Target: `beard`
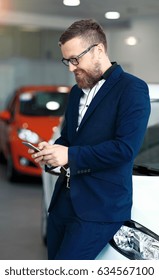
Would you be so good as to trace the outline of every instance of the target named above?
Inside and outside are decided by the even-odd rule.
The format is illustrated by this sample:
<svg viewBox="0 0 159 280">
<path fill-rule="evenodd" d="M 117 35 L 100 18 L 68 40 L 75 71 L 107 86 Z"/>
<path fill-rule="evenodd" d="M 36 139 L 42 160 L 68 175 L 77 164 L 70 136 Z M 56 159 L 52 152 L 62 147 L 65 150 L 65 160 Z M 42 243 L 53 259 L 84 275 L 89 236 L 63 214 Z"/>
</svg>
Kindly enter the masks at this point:
<svg viewBox="0 0 159 280">
<path fill-rule="evenodd" d="M 76 81 L 79 88 L 87 89 L 88 88 L 93 88 L 95 84 L 99 81 L 102 75 L 102 71 L 100 69 L 100 65 L 99 63 L 95 63 L 92 70 L 84 70 L 80 68 L 76 69 L 74 72 Z"/>
</svg>

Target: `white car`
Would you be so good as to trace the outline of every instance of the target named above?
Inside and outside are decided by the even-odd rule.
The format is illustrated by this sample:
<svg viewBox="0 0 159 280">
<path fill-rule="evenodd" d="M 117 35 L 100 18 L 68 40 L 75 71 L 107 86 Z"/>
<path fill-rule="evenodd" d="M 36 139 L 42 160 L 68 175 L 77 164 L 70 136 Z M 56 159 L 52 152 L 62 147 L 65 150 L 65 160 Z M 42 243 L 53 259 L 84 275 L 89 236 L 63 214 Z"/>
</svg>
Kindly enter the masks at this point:
<svg viewBox="0 0 159 280">
<path fill-rule="evenodd" d="M 124 259 L 139 260 L 148 260 L 159 259 L 159 85 L 149 85 L 151 100 L 151 115 L 149 121 L 148 126 L 143 145 L 135 161 L 133 177 L 133 196 L 132 219 L 131 221 L 127 221 L 114 236 L 110 243 L 100 252 L 96 259 L 111 260 L 120 260 Z M 52 175 L 43 171 L 42 175 L 43 183 L 42 231 L 42 237 L 46 245 L 47 212 L 57 178 L 57 175 Z M 60 127 L 58 127 L 51 142 L 53 143 L 60 135 Z"/>
</svg>

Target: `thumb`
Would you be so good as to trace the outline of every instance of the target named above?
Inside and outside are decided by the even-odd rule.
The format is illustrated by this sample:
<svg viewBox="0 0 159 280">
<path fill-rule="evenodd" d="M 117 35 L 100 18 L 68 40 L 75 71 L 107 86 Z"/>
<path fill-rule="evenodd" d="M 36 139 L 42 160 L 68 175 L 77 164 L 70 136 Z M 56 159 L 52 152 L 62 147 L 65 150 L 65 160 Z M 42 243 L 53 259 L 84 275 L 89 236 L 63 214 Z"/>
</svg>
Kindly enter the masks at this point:
<svg viewBox="0 0 159 280">
<path fill-rule="evenodd" d="M 49 145 L 48 142 L 44 141 L 42 143 L 41 141 L 38 145 L 38 147 L 41 151 L 42 150 L 48 146 Z"/>
</svg>

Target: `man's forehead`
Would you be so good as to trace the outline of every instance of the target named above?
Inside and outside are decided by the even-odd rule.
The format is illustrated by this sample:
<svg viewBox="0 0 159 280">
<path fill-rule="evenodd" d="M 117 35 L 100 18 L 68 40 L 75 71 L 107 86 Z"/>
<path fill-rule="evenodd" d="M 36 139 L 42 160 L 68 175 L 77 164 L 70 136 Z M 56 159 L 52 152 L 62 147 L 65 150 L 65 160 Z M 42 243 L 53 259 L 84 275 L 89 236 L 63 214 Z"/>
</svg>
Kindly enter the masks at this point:
<svg viewBox="0 0 159 280">
<path fill-rule="evenodd" d="M 69 57 L 73 57 L 78 55 L 82 52 L 84 47 L 84 43 L 80 38 L 76 37 L 66 42 L 65 44 L 61 45 L 61 50 L 64 57 L 69 56 Z"/>
</svg>

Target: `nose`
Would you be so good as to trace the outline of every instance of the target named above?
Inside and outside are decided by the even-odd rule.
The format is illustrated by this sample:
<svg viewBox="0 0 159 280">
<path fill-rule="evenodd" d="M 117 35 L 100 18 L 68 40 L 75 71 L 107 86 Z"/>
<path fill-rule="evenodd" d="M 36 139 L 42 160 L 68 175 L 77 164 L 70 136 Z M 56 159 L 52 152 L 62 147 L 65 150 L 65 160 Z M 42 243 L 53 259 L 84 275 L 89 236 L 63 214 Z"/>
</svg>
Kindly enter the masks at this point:
<svg viewBox="0 0 159 280">
<path fill-rule="evenodd" d="M 74 65 L 73 65 L 70 61 L 69 64 L 69 70 L 70 72 L 74 72 L 74 70 L 78 67 Z"/>
</svg>

